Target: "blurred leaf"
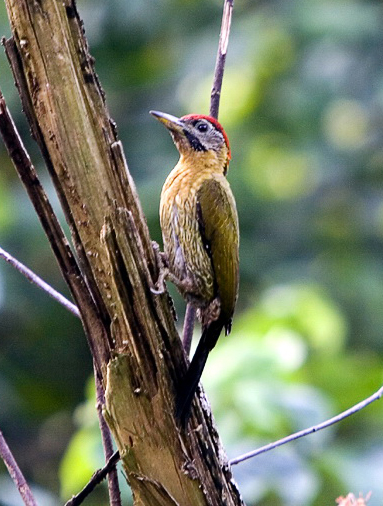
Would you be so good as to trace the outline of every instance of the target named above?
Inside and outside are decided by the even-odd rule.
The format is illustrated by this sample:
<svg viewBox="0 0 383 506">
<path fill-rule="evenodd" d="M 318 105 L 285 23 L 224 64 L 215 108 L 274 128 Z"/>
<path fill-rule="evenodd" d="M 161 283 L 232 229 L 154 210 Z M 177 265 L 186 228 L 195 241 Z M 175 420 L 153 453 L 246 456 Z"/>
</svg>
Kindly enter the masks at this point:
<svg viewBox="0 0 383 506">
<path fill-rule="evenodd" d="M 340 100 L 330 104 L 324 114 L 323 125 L 325 133 L 331 143 L 336 147 L 340 149 L 351 150 L 357 149 L 366 144 L 368 132 L 368 124 L 369 120 L 367 112 L 359 102 L 350 100 Z"/>
<path fill-rule="evenodd" d="M 268 199 L 295 199 L 310 193 L 316 188 L 316 166 L 315 162 L 307 153 L 295 151 L 291 149 L 289 140 L 285 136 L 268 134 L 269 135 L 259 136 L 253 144 L 249 153 L 249 157 L 244 168 L 247 180 L 258 196 Z"/>
<path fill-rule="evenodd" d="M 100 446 L 100 433 L 96 430 L 84 429 L 78 431 L 71 441 L 61 465 L 60 470 L 61 496 L 63 500 L 80 491 L 90 479 L 97 467 L 102 467 L 103 463 L 102 454 Z"/>
</svg>

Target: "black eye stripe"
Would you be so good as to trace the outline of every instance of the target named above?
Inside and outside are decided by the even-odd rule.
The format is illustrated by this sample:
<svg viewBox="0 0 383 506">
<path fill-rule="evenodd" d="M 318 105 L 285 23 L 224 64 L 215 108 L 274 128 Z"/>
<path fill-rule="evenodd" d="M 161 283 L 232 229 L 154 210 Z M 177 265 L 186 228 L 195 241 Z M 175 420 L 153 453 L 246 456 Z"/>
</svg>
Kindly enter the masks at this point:
<svg viewBox="0 0 383 506">
<path fill-rule="evenodd" d="M 198 140 L 198 138 L 189 131 L 185 129 L 184 128 L 184 133 L 190 144 L 190 145 L 194 150 L 199 151 L 207 151 L 206 147 Z"/>
</svg>

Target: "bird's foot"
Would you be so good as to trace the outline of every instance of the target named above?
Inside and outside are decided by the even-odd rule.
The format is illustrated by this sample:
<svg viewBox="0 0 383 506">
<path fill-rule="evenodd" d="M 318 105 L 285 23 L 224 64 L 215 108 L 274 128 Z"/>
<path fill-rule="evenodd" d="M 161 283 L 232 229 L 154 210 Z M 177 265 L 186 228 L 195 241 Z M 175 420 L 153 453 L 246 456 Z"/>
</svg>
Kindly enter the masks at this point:
<svg viewBox="0 0 383 506">
<path fill-rule="evenodd" d="M 153 294 L 158 295 L 165 293 L 166 287 L 165 281 L 169 274 L 169 269 L 167 263 L 167 259 L 165 253 L 161 252 L 158 243 L 152 240 L 152 245 L 155 256 L 159 274 L 156 282 L 150 289 Z"/>
</svg>

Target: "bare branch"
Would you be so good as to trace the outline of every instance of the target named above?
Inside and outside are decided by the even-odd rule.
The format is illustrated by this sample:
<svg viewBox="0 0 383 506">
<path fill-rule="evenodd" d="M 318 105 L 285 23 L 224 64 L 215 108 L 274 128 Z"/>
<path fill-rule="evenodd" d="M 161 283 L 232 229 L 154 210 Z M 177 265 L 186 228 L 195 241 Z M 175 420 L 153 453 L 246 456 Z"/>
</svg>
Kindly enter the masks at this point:
<svg viewBox="0 0 383 506">
<path fill-rule="evenodd" d="M 29 487 L 8 446 L 1 431 L 0 432 L 0 455 L 6 466 L 10 475 L 18 490 L 24 502 L 25 506 L 38 506 Z"/>
<path fill-rule="evenodd" d="M 105 458 L 107 462 L 113 456 L 113 444 L 111 434 L 103 415 L 103 410 L 105 406 L 105 399 L 104 390 L 100 379 L 97 374 L 96 368 L 94 366 L 94 372 L 96 387 L 96 396 L 97 398 L 96 405 L 100 429 L 102 436 L 102 440 Z M 110 506 L 121 506 L 121 497 L 116 466 L 110 468 L 108 475 L 108 487 L 110 503 Z M 116 462 L 119 460 L 119 457 Z"/>
<path fill-rule="evenodd" d="M 6 261 L 27 278 L 30 282 L 34 284 L 44 291 L 51 297 L 64 307 L 74 315 L 80 319 L 80 313 L 77 307 L 71 302 L 47 283 L 43 280 L 31 270 L 8 253 L 0 247 L 0 257 Z"/>
<path fill-rule="evenodd" d="M 120 458 L 119 452 L 117 450 L 109 459 L 107 463 L 103 468 L 96 471 L 91 479 L 81 492 L 65 503 L 65 506 L 77 506 L 81 504 L 84 500 L 94 489 L 100 482 L 104 480 L 108 473 L 113 469 Z"/>
<path fill-rule="evenodd" d="M 380 399 L 383 395 L 383 385 L 377 392 L 345 411 L 319 424 L 295 433 L 291 435 L 252 451 L 242 455 L 229 461 L 229 465 L 235 465 L 245 461 L 256 456 L 274 449 L 287 443 L 300 438 L 319 431 L 337 423 L 346 418 L 360 411 L 373 402 Z"/>
<path fill-rule="evenodd" d="M 222 84 L 229 38 L 231 25 L 232 13 L 234 0 L 225 0 L 223 12 L 219 44 L 216 62 L 213 85 L 211 93 L 210 114 L 213 118 L 218 118 L 219 107 Z"/>
</svg>

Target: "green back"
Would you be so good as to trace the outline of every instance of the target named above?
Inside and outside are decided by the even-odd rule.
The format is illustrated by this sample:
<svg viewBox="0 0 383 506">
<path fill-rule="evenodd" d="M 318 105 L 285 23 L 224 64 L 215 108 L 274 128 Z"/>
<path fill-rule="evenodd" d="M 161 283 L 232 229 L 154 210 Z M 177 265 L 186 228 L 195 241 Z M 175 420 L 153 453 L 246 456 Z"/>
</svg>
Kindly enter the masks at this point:
<svg viewBox="0 0 383 506">
<path fill-rule="evenodd" d="M 218 294 L 221 300 L 221 315 L 228 324 L 232 317 L 237 299 L 239 278 L 239 258 L 238 254 L 239 242 L 239 233 L 237 212 L 234 198 L 227 180 L 222 175 L 222 180 L 210 179 L 203 183 L 197 193 L 197 216 L 199 221 L 201 234 L 207 251 L 211 259 L 215 276 Z"/>
</svg>

